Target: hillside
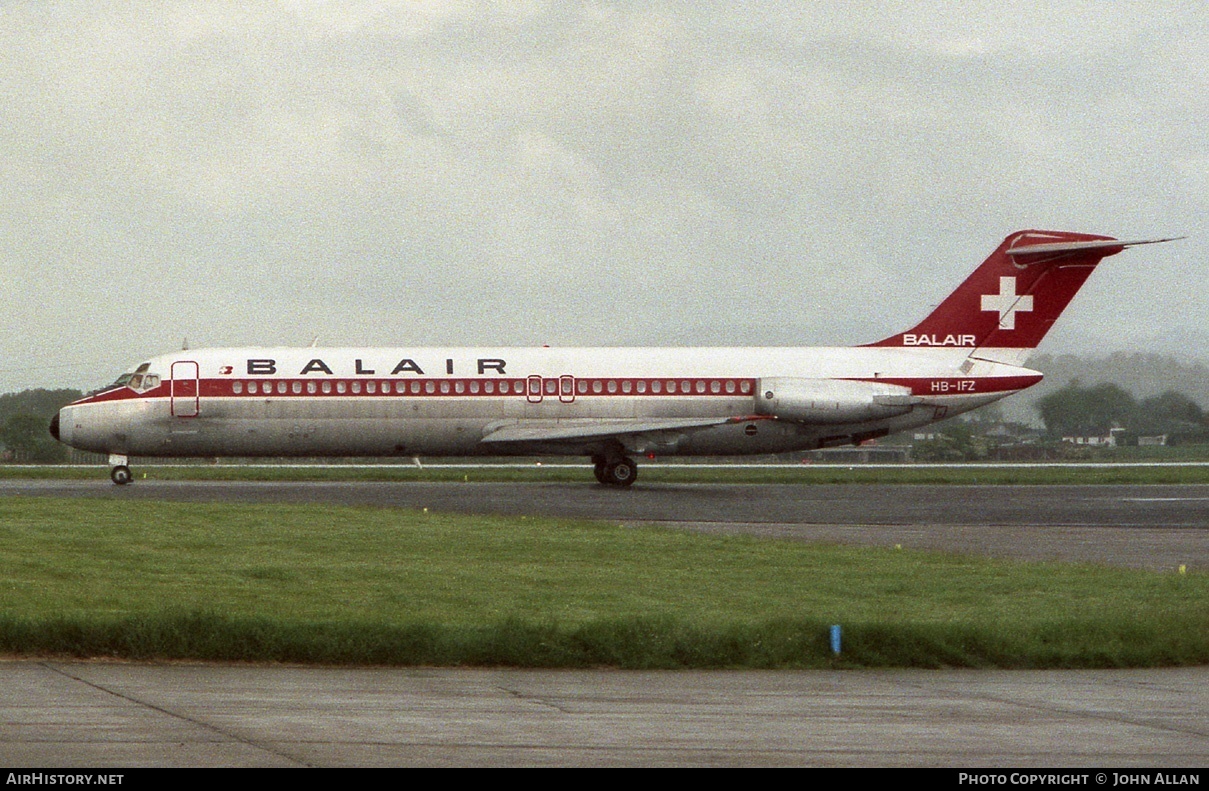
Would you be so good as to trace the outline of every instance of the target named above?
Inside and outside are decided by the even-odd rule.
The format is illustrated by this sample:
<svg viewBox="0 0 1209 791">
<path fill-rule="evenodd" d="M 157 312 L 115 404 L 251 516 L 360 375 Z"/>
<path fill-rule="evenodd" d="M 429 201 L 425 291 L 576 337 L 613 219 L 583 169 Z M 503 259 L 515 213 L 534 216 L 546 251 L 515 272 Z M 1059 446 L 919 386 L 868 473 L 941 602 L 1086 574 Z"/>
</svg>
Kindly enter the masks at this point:
<svg viewBox="0 0 1209 791">
<path fill-rule="evenodd" d="M 1185 394 L 1204 407 L 1209 407 L 1209 364 L 1202 360 L 1182 360 L 1174 356 L 1139 352 L 1115 352 L 1105 356 L 1039 354 L 1029 359 L 1027 366 L 1046 374 L 1043 382 L 1024 393 L 1001 402 L 1004 418 L 1040 426 L 1041 422 L 1034 405 L 1037 400 L 1077 380 L 1084 386 L 1107 382 L 1118 385 L 1139 399 L 1173 390 Z"/>
</svg>

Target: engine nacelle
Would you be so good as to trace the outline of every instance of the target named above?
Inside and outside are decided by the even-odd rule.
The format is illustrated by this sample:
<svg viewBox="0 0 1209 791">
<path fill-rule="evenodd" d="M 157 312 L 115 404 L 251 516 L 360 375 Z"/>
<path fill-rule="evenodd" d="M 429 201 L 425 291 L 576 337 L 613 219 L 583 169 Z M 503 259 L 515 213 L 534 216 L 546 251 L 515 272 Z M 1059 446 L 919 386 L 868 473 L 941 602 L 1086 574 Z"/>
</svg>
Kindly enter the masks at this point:
<svg viewBox="0 0 1209 791">
<path fill-rule="evenodd" d="M 774 377 L 759 380 L 756 402 L 756 412 L 795 422 L 814 424 L 832 424 L 855 423 L 898 416 L 910 412 L 914 405 L 922 401 L 921 397 L 912 395 L 910 388 L 886 383 L 825 379 Z"/>
</svg>

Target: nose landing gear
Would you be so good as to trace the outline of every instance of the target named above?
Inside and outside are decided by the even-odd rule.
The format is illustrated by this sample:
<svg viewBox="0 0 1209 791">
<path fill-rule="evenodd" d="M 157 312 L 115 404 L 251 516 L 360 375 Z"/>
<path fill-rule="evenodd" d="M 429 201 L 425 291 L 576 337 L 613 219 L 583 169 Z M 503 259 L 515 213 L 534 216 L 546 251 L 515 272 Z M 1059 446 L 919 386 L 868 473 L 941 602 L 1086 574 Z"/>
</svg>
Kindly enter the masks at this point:
<svg viewBox="0 0 1209 791">
<path fill-rule="evenodd" d="M 119 454 L 110 454 L 109 458 L 109 462 L 111 466 L 111 479 L 115 485 L 125 485 L 131 482 L 133 478 L 131 471 L 127 463 L 127 457 Z"/>
</svg>

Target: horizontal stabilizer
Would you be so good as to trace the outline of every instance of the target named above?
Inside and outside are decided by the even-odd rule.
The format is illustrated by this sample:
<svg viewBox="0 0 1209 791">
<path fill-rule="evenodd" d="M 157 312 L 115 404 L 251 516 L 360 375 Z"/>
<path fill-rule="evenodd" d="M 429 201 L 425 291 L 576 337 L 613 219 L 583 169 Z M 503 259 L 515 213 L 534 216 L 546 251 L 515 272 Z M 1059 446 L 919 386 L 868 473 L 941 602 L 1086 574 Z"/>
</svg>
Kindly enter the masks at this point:
<svg viewBox="0 0 1209 791">
<path fill-rule="evenodd" d="M 1043 244 L 1014 246 L 1006 250 L 1006 254 L 1014 257 L 1056 253 L 1068 253 L 1089 250 L 1112 250 L 1116 252 L 1129 247 L 1141 245 L 1161 243 L 1182 239 L 1187 237 L 1169 237 L 1157 239 L 1124 241 L 1120 240 L 1101 240 L 1066 242 Z"/>
</svg>

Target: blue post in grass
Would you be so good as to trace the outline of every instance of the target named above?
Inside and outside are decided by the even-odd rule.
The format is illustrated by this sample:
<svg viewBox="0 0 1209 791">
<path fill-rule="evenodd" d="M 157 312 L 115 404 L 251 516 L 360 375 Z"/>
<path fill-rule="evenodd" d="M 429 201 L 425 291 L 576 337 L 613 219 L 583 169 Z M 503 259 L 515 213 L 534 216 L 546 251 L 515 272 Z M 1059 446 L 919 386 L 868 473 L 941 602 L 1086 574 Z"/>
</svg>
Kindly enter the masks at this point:
<svg viewBox="0 0 1209 791">
<path fill-rule="evenodd" d="M 830 627 L 830 641 L 832 653 L 839 657 L 841 651 L 841 626 L 837 624 Z"/>
</svg>

